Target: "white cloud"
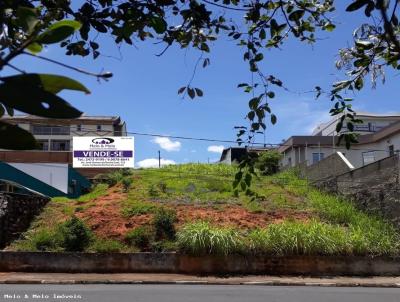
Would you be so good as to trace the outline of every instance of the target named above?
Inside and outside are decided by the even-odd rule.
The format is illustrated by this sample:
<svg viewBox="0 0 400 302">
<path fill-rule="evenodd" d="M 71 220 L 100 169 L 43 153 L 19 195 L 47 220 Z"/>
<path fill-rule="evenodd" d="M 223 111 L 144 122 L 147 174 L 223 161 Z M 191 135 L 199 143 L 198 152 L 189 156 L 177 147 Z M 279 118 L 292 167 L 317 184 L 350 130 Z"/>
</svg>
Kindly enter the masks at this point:
<svg viewBox="0 0 400 302">
<path fill-rule="evenodd" d="M 158 167 L 159 163 L 159 160 L 156 158 L 149 158 L 141 161 L 137 162 L 137 166 L 140 168 L 151 168 Z M 176 162 L 172 160 L 162 159 L 161 160 L 161 166 L 171 165 L 175 165 L 176 163 Z"/>
<path fill-rule="evenodd" d="M 174 151 L 180 151 L 181 147 L 181 143 L 178 141 L 173 141 L 170 139 L 166 137 L 156 137 L 152 142 L 157 144 L 163 149 L 169 152 Z"/>
<path fill-rule="evenodd" d="M 222 153 L 223 149 L 224 151 L 224 146 L 222 145 L 212 145 L 208 147 L 207 150 L 209 152 L 218 153 Z"/>
<path fill-rule="evenodd" d="M 292 135 L 310 135 L 316 126 L 317 126 L 321 123 L 327 122 L 332 118 L 329 113 L 331 103 L 318 103 L 311 99 L 292 99 L 294 100 L 282 101 L 281 105 L 274 108 L 272 108 L 274 112 L 278 117 L 278 123 L 271 129 L 281 134 L 286 138 Z"/>
</svg>

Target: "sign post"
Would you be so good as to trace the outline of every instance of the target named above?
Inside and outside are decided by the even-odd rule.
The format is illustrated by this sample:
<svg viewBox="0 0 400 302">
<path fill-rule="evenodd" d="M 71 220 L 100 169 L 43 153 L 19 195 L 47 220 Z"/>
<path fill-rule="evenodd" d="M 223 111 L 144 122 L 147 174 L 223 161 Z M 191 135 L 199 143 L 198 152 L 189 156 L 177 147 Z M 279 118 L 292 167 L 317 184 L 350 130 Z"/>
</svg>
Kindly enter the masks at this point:
<svg viewBox="0 0 400 302">
<path fill-rule="evenodd" d="M 134 168 L 134 137 L 83 137 L 73 137 L 73 168 Z"/>
</svg>

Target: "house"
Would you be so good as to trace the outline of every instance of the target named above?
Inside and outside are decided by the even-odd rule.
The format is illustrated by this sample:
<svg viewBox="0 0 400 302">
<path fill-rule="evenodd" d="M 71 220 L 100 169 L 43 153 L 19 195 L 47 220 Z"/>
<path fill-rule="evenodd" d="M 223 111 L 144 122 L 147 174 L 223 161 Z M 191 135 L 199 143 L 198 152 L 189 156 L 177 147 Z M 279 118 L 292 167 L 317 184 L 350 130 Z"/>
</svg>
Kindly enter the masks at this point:
<svg viewBox="0 0 400 302">
<path fill-rule="evenodd" d="M 357 168 L 394 154 L 396 150 L 400 150 L 400 115 L 392 115 L 388 116 L 368 114 L 360 114 L 356 116 L 363 120 L 363 124 L 355 125 L 355 132 L 359 135 L 357 144 L 353 144 L 350 149 L 346 149 L 344 145 L 337 145 L 339 135 L 349 130 L 345 127 L 337 134 L 336 129 L 337 117 L 328 122 L 320 125 L 313 131 L 313 135 L 305 136 L 293 136 L 286 140 L 278 149 L 283 155 L 281 162 L 281 167 L 293 167 L 301 164 L 312 165 L 332 154 L 336 152 L 341 152 L 354 167 Z"/>
<path fill-rule="evenodd" d="M 357 118 L 362 120 L 364 122 L 361 124 L 354 124 L 354 132 L 363 135 L 372 133 L 376 132 L 389 125 L 395 122 L 400 121 L 400 115 L 390 115 L 376 114 L 364 112 L 358 112 L 356 115 Z M 326 123 L 319 124 L 312 132 L 312 136 L 328 136 L 337 135 L 336 129 L 336 125 L 338 121 L 341 117 L 341 115 L 337 115 Z M 344 124 L 339 134 L 343 133 L 348 132 L 347 126 Z"/>
<path fill-rule="evenodd" d="M 127 136 L 126 123 L 118 116 L 92 116 L 84 115 L 75 119 L 55 119 L 45 118 L 29 115 L 17 115 L 13 116 L 3 116 L 1 120 L 8 123 L 16 125 L 32 133 L 40 145 L 37 150 L 16 151 L 4 150 L 0 150 L 0 161 L 8 163 L 40 163 L 63 164 L 72 164 L 72 141 L 74 136 Z M 96 174 L 106 172 L 106 169 L 77 169 L 82 175 L 93 178 Z"/>
<path fill-rule="evenodd" d="M 231 147 L 224 149 L 221 155 L 220 161 L 218 162 L 231 165 L 233 163 L 239 163 L 243 159 L 247 152 L 252 153 L 258 153 L 269 150 L 274 149 L 273 147 L 247 147 L 249 148 L 243 147 Z"/>
</svg>

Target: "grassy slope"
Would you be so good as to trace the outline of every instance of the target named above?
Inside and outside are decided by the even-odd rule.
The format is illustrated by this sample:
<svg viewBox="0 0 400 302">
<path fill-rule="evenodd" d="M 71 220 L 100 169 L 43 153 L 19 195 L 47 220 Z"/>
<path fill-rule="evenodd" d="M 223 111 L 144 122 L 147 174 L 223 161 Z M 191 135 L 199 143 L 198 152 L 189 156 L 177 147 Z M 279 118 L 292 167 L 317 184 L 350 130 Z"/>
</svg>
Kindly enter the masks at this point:
<svg viewBox="0 0 400 302">
<path fill-rule="evenodd" d="M 322 193 L 308 186 L 307 182 L 299 179 L 290 171 L 267 177 L 262 177 L 253 183 L 254 189 L 262 198 L 252 201 L 242 194 L 234 196 L 231 184 L 235 171 L 234 167 L 222 165 L 191 165 L 170 166 L 160 169 L 134 170 L 131 176 L 133 180 L 131 187 L 118 204 L 122 216 L 133 221 L 141 215 L 152 215 L 161 207 L 174 208 L 182 204 L 190 206 L 219 210 L 221 215 L 227 215 L 226 208 L 234 206 L 243 208 L 250 213 L 260 213 L 266 216 L 278 213 L 282 216 L 282 221 L 257 228 L 244 229 L 236 225 L 224 226 L 205 221 L 184 224 L 179 226 L 176 242 L 161 242 L 171 249 L 179 248 L 184 251 L 197 254 L 210 253 L 249 253 L 288 254 L 397 254 L 399 249 L 399 236 L 397 231 L 388 223 L 377 217 L 365 214 L 355 209 L 351 204 L 336 197 Z M 54 199 L 24 235 L 22 240 L 17 241 L 11 245 L 10 250 L 37 250 L 37 241 L 50 236 L 60 223 L 75 213 L 83 213 L 96 205 L 94 199 L 110 193 L 102 183 L 92 192 L 76 200 Z M 96 238 L 88 249 L 90 251 L 136 251 L 139 247 L 131 246 L 122 240 Z M 313 217 L 307 221 L 295 219 L 299 213 L 306 213 L 305 217 Z M 154 242 L 152 246 L 160 247 L 160 242 Z M 120 176 L 114 175 L 116 180 L 121 180 Z M 110 191 L 122 190 L 117 187 Z"/>
</svg>

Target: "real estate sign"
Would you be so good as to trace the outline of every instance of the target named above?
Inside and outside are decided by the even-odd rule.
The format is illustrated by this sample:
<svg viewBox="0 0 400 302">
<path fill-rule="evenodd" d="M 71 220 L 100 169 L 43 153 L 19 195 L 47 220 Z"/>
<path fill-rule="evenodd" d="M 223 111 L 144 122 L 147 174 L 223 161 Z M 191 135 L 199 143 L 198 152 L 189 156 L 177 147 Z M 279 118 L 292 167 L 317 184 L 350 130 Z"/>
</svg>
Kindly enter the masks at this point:
<svg viewBox="0 0 400 302">
<path fill-rule="evenodd" d="M 134 168 L 134 137 L 73 137 L 73 168 Z"/>
</svg>

